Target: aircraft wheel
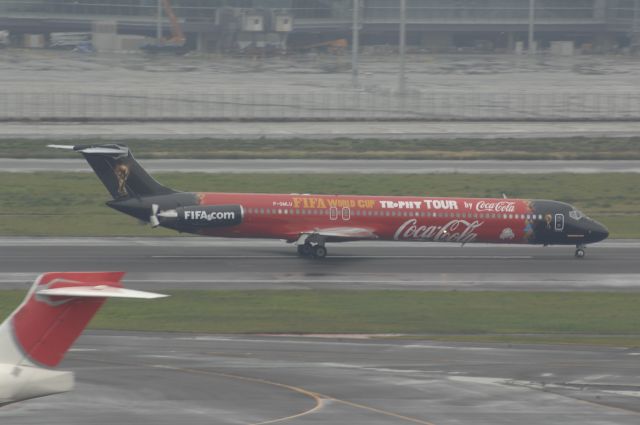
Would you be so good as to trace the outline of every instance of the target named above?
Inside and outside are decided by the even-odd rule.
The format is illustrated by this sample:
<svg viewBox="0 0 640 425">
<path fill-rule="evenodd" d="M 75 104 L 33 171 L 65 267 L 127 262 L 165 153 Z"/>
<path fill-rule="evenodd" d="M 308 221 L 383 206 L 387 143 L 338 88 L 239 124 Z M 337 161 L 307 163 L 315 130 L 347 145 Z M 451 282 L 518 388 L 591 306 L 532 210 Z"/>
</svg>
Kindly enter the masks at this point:
<svg viewBox="0 0 640 425">
<path fill-rule="evenodd" d="M 305 244 L 301 245 L 298 245 L 297 248 L 298 255 L 303 256 L 310 256 L 314 254 L 313 249 L 313 247 L 309 244 Z"/>
<path fill-rule="evenodd" d="M 585 257 L 585 250 L 581 248 L 577 248 L 575 252 L 575 257 L 581 259 Z"/>
<path fill-rule="evenodd" d="M 327 250 L 324 246 L 320 245 L 316 245 L 313 249 L 313 253 L 314 257 L 319 258 L 325 258 L 327 254 Z"/>
</svg>

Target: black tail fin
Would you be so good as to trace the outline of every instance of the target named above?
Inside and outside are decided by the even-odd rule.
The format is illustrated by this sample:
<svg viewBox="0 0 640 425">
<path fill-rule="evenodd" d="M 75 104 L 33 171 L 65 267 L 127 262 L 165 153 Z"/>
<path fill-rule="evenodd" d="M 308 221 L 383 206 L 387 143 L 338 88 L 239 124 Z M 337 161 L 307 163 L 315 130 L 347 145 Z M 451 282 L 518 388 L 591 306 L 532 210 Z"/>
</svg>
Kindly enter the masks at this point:
<svg viewBox="0 0 640 425">
<path fill-rule="evenodd" d="M 127 146 L 116 144 L 107 144 L 103 145 L 81 145 L 73 146 L 72 149 L 82 154 L 110 193 L 114 199 L 136 198 L 140 197 L 171 194 L 177 192 L 162 185 L 149 175 L 135 159 Z M 64 146 L 51 146 L 62 148 Z"/>
</svg>

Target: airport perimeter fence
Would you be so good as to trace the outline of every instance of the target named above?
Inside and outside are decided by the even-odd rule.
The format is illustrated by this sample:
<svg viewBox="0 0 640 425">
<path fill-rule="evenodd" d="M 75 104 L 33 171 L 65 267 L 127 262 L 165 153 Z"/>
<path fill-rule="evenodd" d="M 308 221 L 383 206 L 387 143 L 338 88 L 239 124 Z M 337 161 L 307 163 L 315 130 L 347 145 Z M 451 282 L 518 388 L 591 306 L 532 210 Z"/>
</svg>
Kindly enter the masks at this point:
<svg viewBox="0 0 640 425">
<path fill-rule="evenodd" d="M 30 92 L 0 91 L 0 121 L 230 121 L 234 120 L 273 121 L 413 120 L 436 121 L 444 120 L 483 121 L 535 120 L 540 121 L 640 121 L 640 93 L 415 93 L 402 96 L 390 93 L 375 93 L 360 91 L 285 93 L 226 92 L 209 93 L 203 92 L 160 93 L 156 92 Z"/>
</svg>

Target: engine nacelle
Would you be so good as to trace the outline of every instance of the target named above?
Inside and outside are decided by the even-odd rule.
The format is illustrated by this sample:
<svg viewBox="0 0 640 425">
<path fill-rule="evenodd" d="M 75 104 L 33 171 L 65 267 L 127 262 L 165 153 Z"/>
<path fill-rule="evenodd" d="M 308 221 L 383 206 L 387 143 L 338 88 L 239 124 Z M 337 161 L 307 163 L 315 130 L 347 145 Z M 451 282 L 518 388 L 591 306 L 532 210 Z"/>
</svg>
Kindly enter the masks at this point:
<svg viewBox="0 0 640 425">
<path fill-rule="evenodd" d="M 179 207 L 174 211 L 177 213 L 175 218 L 178 224 L 196 227 L 227 227 L 237 225 L 241 223 L 243 218 L 243 208 L 239 205 L 217 205 L 213 206 L 199 206 Z"/>
</svg>

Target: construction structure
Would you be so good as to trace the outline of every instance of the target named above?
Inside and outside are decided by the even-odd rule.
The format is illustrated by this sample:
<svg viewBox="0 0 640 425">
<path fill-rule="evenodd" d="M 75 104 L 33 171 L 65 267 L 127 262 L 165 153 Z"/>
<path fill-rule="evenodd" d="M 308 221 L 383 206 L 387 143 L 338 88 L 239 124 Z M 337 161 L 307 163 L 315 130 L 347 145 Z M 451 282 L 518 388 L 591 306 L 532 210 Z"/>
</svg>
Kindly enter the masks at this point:
<svg viewBox="0 0 640 425">
<path fill-rule="evenodd" d="M 610 52 L 626 48 L 632 50 L 639 43 L 640 25 L 640 0 L 406 0 L 406 45 L 429 51 L 455 52 L 460 51 L 516 51 L 520 45 L 527 49 L 530 23 L 535 21 L 535 41 L 540 49 L 549 49 L 552 42 L 564 41 L 589 52 Z M 172 8 L 186 38 L 186 44 L 191 50 L 212 51 L 267 49 L 286 50 L 287 44 L 307 46 L 340 39 L 351 41 L 353 0 L 172 0 Z M 158 31 L 158 0 L 0 0 L 0 30 L 8 30 L 18 38 L 25 34 L 43 34 L 46 38 L 51 32 L 90 31 L 94 21 L 116 22 L 118 33 L 155 37 Z M 400 20 L 400 2 L 396 0 L 359 0 L 360 45 L 397 45 Z M 165 17 L 160 24 L 163 32 L 169 33 L 171 23 Z"/>
</svg>

